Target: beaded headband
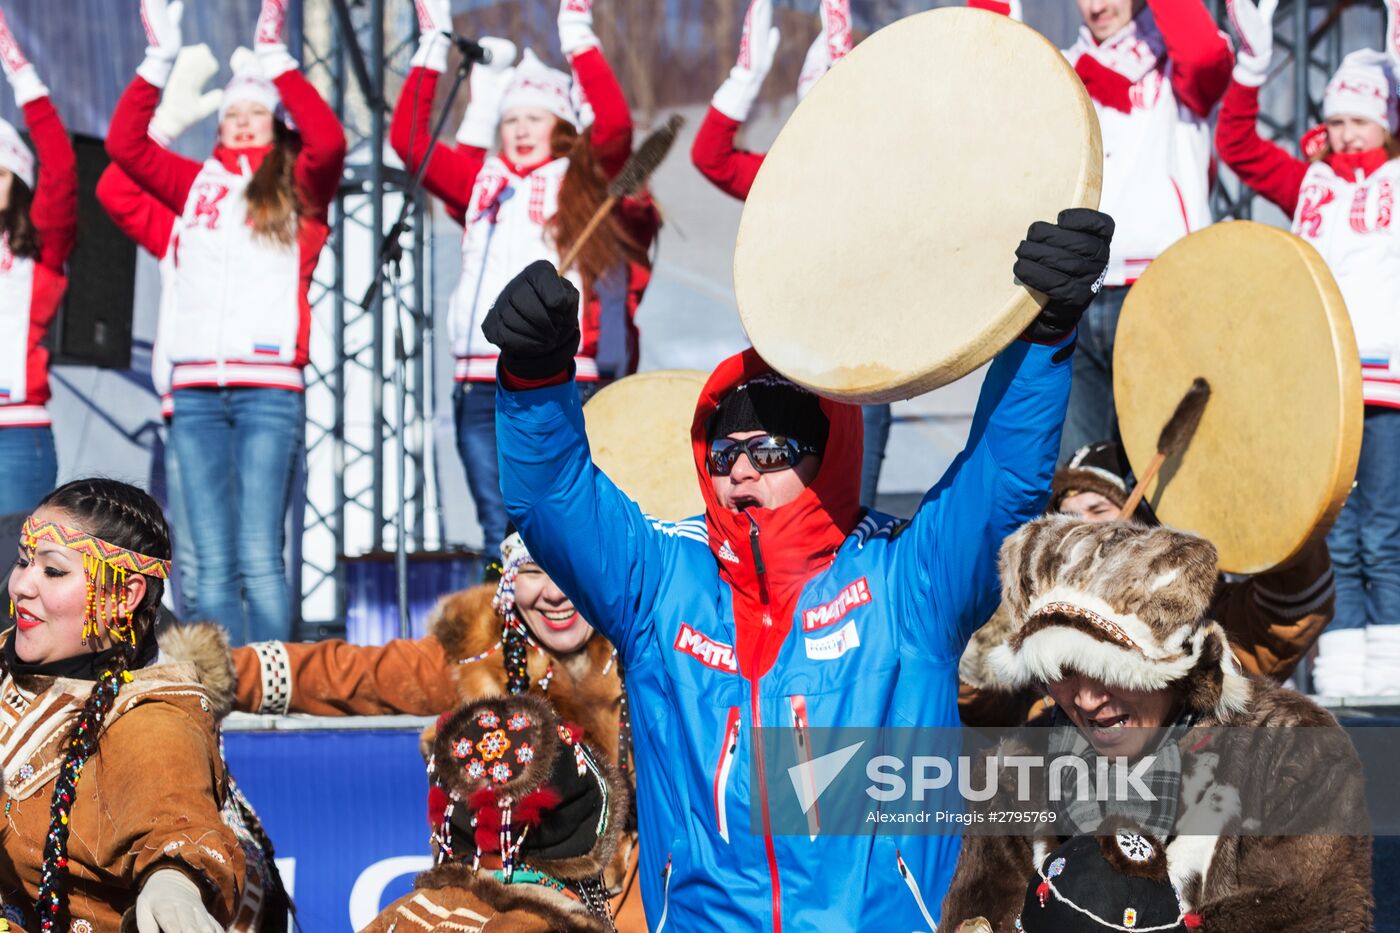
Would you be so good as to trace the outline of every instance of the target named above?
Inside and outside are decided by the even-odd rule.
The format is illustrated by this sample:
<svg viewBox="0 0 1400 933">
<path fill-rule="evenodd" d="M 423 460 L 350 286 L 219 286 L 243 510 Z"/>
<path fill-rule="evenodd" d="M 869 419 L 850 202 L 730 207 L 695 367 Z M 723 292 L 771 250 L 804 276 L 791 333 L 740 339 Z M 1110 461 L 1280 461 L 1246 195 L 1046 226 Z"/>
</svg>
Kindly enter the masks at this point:
<svg viewBox="0 0 1400 933">
<path fill-rule="evenodd" d="M 115 639 L 136 643 L 133 621 L 127 615 L 124 599 L 120 598 L 128 574 L 135 573 L 162 579 L 169 577 L 171 561 L 151 557 L 117 546 L 81 531 L 52 521 L 37 522 L 31 515 L 23 526 L 21 540 L 30 551 L 35 550 L 41 541 L 48 541 L 79 552 L 82 556 L 87 586 L 87 608 L 82 640 L 100 635 L 100 626 L 105 626 Z"/>
</svg>

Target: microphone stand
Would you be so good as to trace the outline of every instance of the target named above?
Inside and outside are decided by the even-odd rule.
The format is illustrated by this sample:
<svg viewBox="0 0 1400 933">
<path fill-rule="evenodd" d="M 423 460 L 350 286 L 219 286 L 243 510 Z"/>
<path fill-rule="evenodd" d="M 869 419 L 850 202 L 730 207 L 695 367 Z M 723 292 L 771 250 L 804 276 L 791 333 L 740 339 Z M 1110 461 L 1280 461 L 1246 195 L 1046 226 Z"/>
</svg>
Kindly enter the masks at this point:
<svg viewBox="0 0 1400 933">
<path fill-rule="evenodd" d="M 399 215 L 381 241 L 378 253 L 379 264 L 373 281 L 359 305 L 367 310 L 380 298 L 384 279 L 390 280 L 395 304 L 394 369 L 392 381 L 396 397 L 396 436 L 398 511 L 395 523 L 395 571 L 399 636 L 404 639 L 411 636 L 408 585 L 407 535 L 406 524 L 408 511 L 407 474 L 407 362 L 418 353 L 417 345 L 410 354 L 405 334 L 402 305 L 398 288 L 403 252 L 400 239 L 408 229 L 431 157 L 460 88 L 475 62 L 489 63 L 489 53 L 473 42 L 453 36 L 451 40 L 463 53 L 444 105 L 431 131 L 423 157 L 404 193 Z"/>
</svg>

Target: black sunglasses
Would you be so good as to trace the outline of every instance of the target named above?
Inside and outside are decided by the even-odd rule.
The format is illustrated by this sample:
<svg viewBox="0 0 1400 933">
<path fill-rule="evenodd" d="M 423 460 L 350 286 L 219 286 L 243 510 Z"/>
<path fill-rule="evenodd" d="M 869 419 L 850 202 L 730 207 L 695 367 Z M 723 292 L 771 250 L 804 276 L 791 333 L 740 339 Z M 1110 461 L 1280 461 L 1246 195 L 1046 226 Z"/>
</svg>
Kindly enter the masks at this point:
<svg viewBox="0 0 1400 933">
<path fill-rule="evenodd" d="M 740 441 L 728 438 L 719 438 L 711 441 L 708 454 L 708 468 L 711 475 L 728 476 L 741 454 L 746 454 L 755 470 L 760 473 L 770 473 L 792 468 L 806 455 L 819 453 L 817 448 L 803 444 L 795 439 L 779 435 L 760 435 Z"/>
</svg>

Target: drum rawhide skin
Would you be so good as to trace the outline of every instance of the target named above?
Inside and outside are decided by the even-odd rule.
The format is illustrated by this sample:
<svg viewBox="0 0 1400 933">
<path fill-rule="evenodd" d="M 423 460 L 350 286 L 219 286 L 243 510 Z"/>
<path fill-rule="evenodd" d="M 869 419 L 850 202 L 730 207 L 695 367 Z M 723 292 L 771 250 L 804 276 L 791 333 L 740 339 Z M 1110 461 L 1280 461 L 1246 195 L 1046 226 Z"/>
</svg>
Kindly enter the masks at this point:
<svg viewBox="0 0 1400 933">
<path fill-rule="evenodd" d="M 691 432 L 697 402 L 708 375 L 697 370 L 653 370 L 622 378 L 599 391 L 584 406 L 585 425 L 594 464 L 647 514 L 662 520 L 677 521 L 703 514 L 704 502 L 696 482 L 696 470 Z"/>
<path fill-rule="evenodd" d="M 1241 574 L 1262 572 L 1286 563 L 1327 532 L 1344 503 L 1356 472 L 1364 415 L 1358 350 L 1343 298 L 1323 259 L 1308 243 L 1284 231 L 1251 221 L 1217 223 L 1178 241 L 1153 262 L 1130 290 L 1117 329 L 1113 365 L 1114 394 L 1124 447 L 1134 470 L 1143 471 L 1155 455 L 1158 434 L 1195 377 L 1204 377 L 1212 389 L 1197 431 L 1182 453 L 1167 460 L 1144 496 L 1163 524 L 1202 535 L 1218 547 L 1220 569 Z"/>
<path fill-rule="evenodd" d="M 768 153 L 743 208 L 734 261 L 735 294 L 747 335 L 764 360 L 792 380 L 832 399 L 850 402 L 884 402 L 909 398 L 954 381 L 990 360 L 1030 324 L 1046 299 L 1018 283 L 1012 273 L 1015 250 L 1034 220 L 1055 221 L 1062 209 L 1098 206 L 1102 175 L 1102 149 L 1097 118 L 1081 82 L 1057 49 L 1033 29 L 993 12 L 965 8 L 944 8 L 909 16 L 871 35 L 823 76 L 792 114 Z"/>
</svg>

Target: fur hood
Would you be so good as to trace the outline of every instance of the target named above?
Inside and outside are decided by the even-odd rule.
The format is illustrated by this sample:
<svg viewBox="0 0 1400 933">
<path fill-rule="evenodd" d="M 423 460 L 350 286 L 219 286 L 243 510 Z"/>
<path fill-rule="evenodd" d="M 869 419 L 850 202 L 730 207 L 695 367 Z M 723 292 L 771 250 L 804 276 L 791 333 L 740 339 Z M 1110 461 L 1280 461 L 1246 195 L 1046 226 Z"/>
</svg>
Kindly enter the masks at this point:
<svg viewBox="0 0 1400 933">
<path fill-rule="evenodd" d="M 1182 689 L 1187 706 L 1199 713 L 1228 714 L 1246 709 L 1250 682 L 1241 674 L 1222 627 L 1207 617 L 1217 584 L 1216 549 L 1206 540 L 1170 529 L 1119 522 L 1096 524 L 1057 514 L 1032 521 L 1006 540 L 1000 552 L 1004 605 L 1010 618 L 1009 636 L 986 655 L 986 666 L 997 681 L 1012 689 L 1055 680 L 1070 670 L 1132 690 L 1154 690 L 1172 686 Z"/>
<path fill-rule="evenodd" d="M 236 679 L 228 633 L 220 626 L 211 622 L 196 622 L 187 624 L 172 624 L 156 630 L 161 663 L 183 663 L 192 665 L 211 702 L 215 719 L 220 722 L 234 708 Z"/>
<path fill-rule="evenodd" d="M 566 663 L 532 647 L 529 651 L 527 663 L 533 694 L 538 695 L 538 685 L 553 666 L 547 692 L 543 693 L 562 719 L 583 729 L 586 740 L 616 764 L 622 691 L 619 666 L 609 641 L 596 632 L 577 657 Z M 504 623 L 491 604 L 496 589 L 488 583 L 442 597 L 429 619 L 429 632 L 443 644 L 447 657 L 457 662 L 454 671 L 458 695 L 464 702 L 506 694 L 507 677 L 500 645 Z M 430 744 L 431 734 L 424 737 Z"/>
</svg>

